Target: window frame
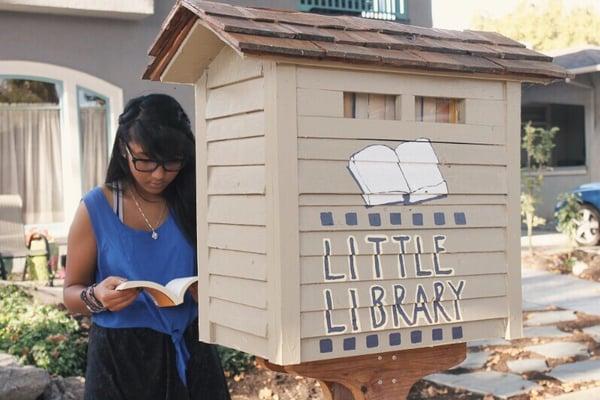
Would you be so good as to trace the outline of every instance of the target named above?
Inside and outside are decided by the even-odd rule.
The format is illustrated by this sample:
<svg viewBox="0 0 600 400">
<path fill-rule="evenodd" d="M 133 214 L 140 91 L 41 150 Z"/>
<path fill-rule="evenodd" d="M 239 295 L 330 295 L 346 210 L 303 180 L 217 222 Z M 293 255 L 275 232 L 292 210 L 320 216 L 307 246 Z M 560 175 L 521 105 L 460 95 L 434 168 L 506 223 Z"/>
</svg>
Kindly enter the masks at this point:
<svg viewBox="0 0 600 400">
<path fill-rule="evenodd" d="M 559 106 L 569 106 L 582 107 L 583 111 L 583 119 L 582 123 L 583 131 L 583 147 L 584 161 L 583 165 L 548 166 L 548 170 L 544 171 L 544 175 L 552 176 L 553 175 L 579 175 L 587 173 L 590 160 L 589 148 L 590 144 L 588 120 L 588 108 L 587 104 L 584 104 L 572 102 L 560 102 L 562 101 L 551 102 L 533 101 L 521 104 L 521 139 L 522 137 L 522 128 L 530 121 L 528 120 L 522 119 L 523 109 L 526 107 L 543 107 L 545 115 L 544 128 L 548 129 L 552 128 L 551 117 L 552 119 L 552 114 L 551 109 L 552 105 Z M 540 126 L 540 123 L 534 123 L 533 126 Z M 560 135 L 560 130 L 558 134 Z"/>
<path fill-rule="evenodd" d="M 33 227 L 45 229 L 59 237 L 66 237 L 68 224 L 72 219 L 82 197 L 81 180 L 80 124 L 78 92 L 79 88 L 95 93 L 107 99 L 109 105 L 107 110 L 109 151 L 115 135 L 118 124 L 118 115 L 116 111 L 123 109 L 123 90 L 119 87 L 92 75 L 73 69 L 52 64 L 29 61 L 1 60 L 0 65 L 0 79 L 27 79 L 48 82 L 56 85 L 59 98 L 61 138 L 61 150 L 62 164 L 64 221 L 56 221 L 50 224 L 37 224 L 27 227 L 28 229 Z"/>
</svg>

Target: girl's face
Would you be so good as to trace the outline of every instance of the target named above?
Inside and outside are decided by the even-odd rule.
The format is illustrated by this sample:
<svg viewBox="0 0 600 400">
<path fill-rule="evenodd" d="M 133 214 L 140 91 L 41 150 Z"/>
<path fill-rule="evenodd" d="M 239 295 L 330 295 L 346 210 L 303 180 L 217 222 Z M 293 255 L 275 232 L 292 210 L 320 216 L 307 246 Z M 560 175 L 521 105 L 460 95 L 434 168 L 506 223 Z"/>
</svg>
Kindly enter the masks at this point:
<svg viewBox="0 0 600 400">
<path fill-rule="evenodd" d="M 157 160 L 146 154 L 141 145 L 132 141 L 126 144 L 125 149 L 130 171 L 135 181 L 138 191 L 143 192 L 140 194 L 155 195 L 160 195 L 171 182 L 175 179 L 183 165 L 183 160 L 167 160 L 163 161 Z"/>
</svg>

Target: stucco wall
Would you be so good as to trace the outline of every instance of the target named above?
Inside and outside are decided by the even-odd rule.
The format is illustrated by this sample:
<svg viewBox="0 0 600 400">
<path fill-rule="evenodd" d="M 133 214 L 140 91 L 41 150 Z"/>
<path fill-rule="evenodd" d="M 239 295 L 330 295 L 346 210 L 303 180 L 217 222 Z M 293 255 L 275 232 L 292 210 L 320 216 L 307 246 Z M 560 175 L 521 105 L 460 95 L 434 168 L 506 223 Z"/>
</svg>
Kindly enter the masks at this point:
<svg viewBox="0 0 600 400">
<path fill-rule="evenodd" d="M 130 98 L 143 94 L 154 92 L 168 93 L 179 100 L 194 122 L 193 108 L 194 103 L 192 86 L 157 83 L 141 80 L 141 75 L 149 61 L 147 51 L 159 31 L 161 24 L 175 2 L 174 0 L 155 0 L 155 15 L 137 21 L 15 12 L 0 11 L 0 60 L 26 60 L 59 65 L 82 71 L 105 80 L 123 89 L 125 104 Z M 418 25 L 431 26 L 431 0 L 408 0 L 408 8 L 411 22 Z M 278 8 L 297 9 L 298 0 L 223 0 L 222 2 L 239 5 Z"/>
<path fill-rule="evenodd" d="M 554 205 L 559 194 L 571 190 L 583 183 L 600 180 L 600 160 L 597 155 L 600 148 L 600 134 L 597 123 L 594 123 L 594 118 L 598 118 L 598 105 L 594 101 L 594 90 L 597 98 L 600 93 L 597 87 L 592 89 L 592 80 L 590 74 L 580 76 L 571 83 L 560 82 L 548 86 L 534 85 L 523 85 L 522 104 L 537 103 L 555 103 L 560 104 L 583 105 L 585 109 L 585 131 L 586 167 L 560 167 L 546 173 L 542 190 L 542 202 L 538 210 L 538 215 L 550 220 L 553 218 Z M 594 117 L 594 105 L 596 109 L 596 117 Z"/>
<path fill-rule="evenodd" d="M 191 87 L 142 81 L 141 76 L 148 62 L 147 51 L 158 31 L 163 20 L 174 3 L 174 0 L 155 1 L 155 15 L 138 21 L 131 21 L 101 18 L 93 18 L 14 12 L 0 12 L 0 60 L 25 60 L 58 65 L 82 71 L 105 80 L 123 89 L 124 101 L 141 94 L 159 92 L 171 94 L 181 102 L 189 115 L 193 118 L 193 91 Z"/>
</svg>

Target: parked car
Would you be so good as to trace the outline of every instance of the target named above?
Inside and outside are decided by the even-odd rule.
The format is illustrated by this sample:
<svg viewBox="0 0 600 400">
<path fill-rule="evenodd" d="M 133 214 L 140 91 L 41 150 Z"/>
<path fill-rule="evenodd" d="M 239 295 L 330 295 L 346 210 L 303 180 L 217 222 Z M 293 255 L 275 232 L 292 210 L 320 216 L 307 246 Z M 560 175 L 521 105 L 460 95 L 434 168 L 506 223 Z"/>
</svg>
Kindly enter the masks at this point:
<svg viewBox="0 0 600 400">
<path fill-rule="evenodd" d="M 576 243 L 583 246 L 592 246 L 600 244 L 600 182 L 593 182 L 595 183 L 584 184 L 570 191 L 577 196 L 581 204 L 580 209 L 575 238 Z M 563 207 L 565 202 L 560 200 L 555 209 L 557 210 Z"/>
</svg>

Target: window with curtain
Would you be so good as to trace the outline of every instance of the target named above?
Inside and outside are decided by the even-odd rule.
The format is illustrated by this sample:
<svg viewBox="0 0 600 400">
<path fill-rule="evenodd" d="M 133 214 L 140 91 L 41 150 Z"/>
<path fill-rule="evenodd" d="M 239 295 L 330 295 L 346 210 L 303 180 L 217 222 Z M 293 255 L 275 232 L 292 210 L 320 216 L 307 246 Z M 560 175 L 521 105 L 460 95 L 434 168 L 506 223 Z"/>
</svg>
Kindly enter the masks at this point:
<svg viewBox="0 0 600 400">
<path fill-rule="evenodd" d="M 0 194 L 19 194 L 22 198 L 25 223 L 50 223 L 64 220 L 61 154 L 60 109 L 58 90 L 54 83 L 22 79 L 0 79 Z"/>
<path fill-rule="evenodd" d="M 82 183 L 82 188 L 83 194 L 103 182 L 105 178 L 108 159 L 108 126 L 107 122 L 108 110 L 108 103 L 107 99 L 89 90 L 79 88 L 78 93 L 79 114 L 80 122 L 80 140 Z"/>
</svg>

